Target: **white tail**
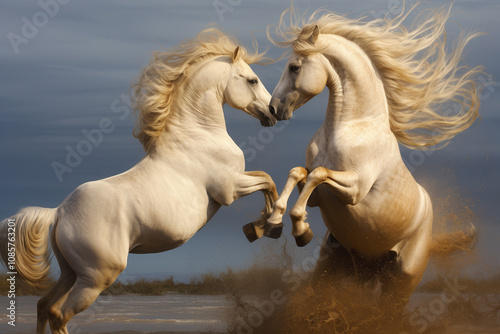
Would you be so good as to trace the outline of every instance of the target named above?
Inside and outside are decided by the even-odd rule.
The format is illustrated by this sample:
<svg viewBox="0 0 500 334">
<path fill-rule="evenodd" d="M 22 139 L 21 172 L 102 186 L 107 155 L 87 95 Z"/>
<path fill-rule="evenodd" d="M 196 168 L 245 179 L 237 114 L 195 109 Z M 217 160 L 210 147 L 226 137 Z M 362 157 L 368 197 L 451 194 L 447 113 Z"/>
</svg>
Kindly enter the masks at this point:
<svg viewBox="0 0 500 334">
<path fill-rule="evenodd" d="M 23 281 L 32 286 L 39 287 L 46 287 L 48 284 L 48 273 L 50 266 L 49 232 L 50 226 L 54 224 L 56 220 L 57 209 L 52 209 L 36 207 L 28 207 L 19 211 L 16 215 L 4 220 L 0 224 L 0 254 L 4 263 L 8 270 L 17 272 L 17 276 Z M 14 269 L 10 267 L 9 263 L 13 263 L 10 258 L 15 248 L 15 256 Z M 15 234 L 15 238 L 14 243 L 12 238 Z"/>
</svg>

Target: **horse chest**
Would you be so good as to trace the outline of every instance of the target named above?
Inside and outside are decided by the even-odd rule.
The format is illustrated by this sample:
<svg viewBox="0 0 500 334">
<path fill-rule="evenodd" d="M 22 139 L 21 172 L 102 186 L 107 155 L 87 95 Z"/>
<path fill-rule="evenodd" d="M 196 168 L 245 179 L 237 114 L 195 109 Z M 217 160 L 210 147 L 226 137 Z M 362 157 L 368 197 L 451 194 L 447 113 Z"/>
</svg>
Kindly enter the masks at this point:
<svg viewBox="0 0 500 334">
<path fill-rule="evenodd" d="M 360 138 L 361 136 L 355 134 L 358 132 L 352 132 L 348 129 L 337 130 L 332 132 L 327 136 L 323 125 L 315 135 L 308 146 L 306 154 L 306 166 L 310 172 L 318 167 L 325 167 L 329 169 L 340 171 L 346 170 L 352 167 L 361 160 L 357 157 L 363 149 L 364 143 L 369 141 Z"/>
</svg>

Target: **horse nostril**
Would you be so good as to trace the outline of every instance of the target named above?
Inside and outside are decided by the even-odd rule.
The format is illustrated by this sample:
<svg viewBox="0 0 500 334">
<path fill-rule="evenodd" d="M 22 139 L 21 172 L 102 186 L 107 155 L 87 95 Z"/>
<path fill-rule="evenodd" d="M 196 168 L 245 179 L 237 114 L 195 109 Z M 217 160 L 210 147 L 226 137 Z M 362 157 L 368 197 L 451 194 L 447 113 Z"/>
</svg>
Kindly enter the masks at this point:
<svg viewBox="0 0 500 334">
<path fill-rule="evenodd" d="M 270 106 L 269 109 L 271 115 L 275 115 L 276 113 L 274 106 Z"/>
</svg>

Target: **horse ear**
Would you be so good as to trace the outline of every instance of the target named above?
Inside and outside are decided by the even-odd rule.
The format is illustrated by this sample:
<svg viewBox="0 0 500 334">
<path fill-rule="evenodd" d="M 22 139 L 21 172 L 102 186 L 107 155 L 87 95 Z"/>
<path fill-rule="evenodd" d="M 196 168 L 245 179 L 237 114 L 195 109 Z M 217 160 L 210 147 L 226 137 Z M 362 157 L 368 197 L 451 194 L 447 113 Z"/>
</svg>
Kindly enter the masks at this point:
<svg viewBox="0 0 500 334">
<path fill-rule="evenodd" d="M 240 57 L 240 48 L 241 47 L 237 46 L 233 53 L 232 57 L 232 61 L 233 63 L 237 61 Z"/>
<path fill-rule="evenodd" d="M 318 39 L 319 33 L 319 28 L 316 24 L 315 26 L 312 33 L 308 39 L 309 43 L 313 44 L 314 45 Z"/>
</svg>

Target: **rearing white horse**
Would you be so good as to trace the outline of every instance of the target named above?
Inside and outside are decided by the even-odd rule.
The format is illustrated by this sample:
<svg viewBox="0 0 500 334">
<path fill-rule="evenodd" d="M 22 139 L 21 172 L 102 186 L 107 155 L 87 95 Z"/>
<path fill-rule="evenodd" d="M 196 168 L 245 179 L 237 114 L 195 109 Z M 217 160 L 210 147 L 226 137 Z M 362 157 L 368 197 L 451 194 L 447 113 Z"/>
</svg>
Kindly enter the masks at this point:
<svg viewBox="0 0 500 334">
<path fill-rule="evenodd" d="M 55 209 L 25 208 L 11 218 L 16 224 L 16 269 L 20 278 L 33 285 L 42 283 L 49 270 L 49 227 L 52 248 L 61 267 L 61 276 L 49 293 L 40 299 L 38 306 L 37 332 L 43 334 L 48 320 L 53 333 L 67 333 L 66 326 L 71 317 L 87 308 L 118 276 L 126 267 L 128 253 L 151 253 L 167 251 L 183 244 L 205 225 L 222 205 L 229 205 L 238 198 L 259 191 L 264 192 L 266 205 L 256 225 L 263 226 L 278 195 L 270 175 L 260 171 L 246 172 L 243 152 L 227 134 L 222 106 L 227 103 L 234 108 L 242 110 L 259 119 L 263 125 L 270 126 L 277 122 L 269 112 L 270 95 L 248 64 L 262 60 L 262 54 L 249 54 L 232 38 L 213 28 L 202 32 L 194 39 L 185 41 L 170 51 L 156 53 L 134 87 L 136 109 L 140 111 L 137 136 L 145 147 L 146 155 L 137 165 L 122 174 L 81 185 Z M 2 259 L 7 263 L 7 245 L 8 229 L 6 220 L 0 224 Z"/>
<path fill-rule="evenodd" d="M 473 80 L 480 68 L 462 70 L 458 65 L 463 48 L 474 35 L 462 37 L 452 53 L 447 55 L 442 37 L 449 11 L 443 10 L 434 13 L 409 32 L 401 24 L 408 14 L 403 13 L 392 21 L 378 20 L 366 23 L 327 13 L 318 18 L 315 12 L 302 28 L 293 23 L 287 28 L 282 17 L 277 32 L 282 41 L 273 43 L 282 47 L 292 47 L 293 51 L 272 97 L 270 110 L 280 121 L 291 118 L 293 112 L 327 87 L 330 92 L 325 120 L 310 142 L 306 154 L 306 168 L 297 167 L 292 170 L 265 229 L 265 235 L 279 237 L 288 198 L 294 187 L 299 184 L 300 196 L 290 212 L 293 225 L 292 233 L 300 247 L 312 240 L 312 232 L 306 220 L 306 204 L 319 207 L 328 232 L 320 259 L 330 256 L 330 260 L 318 261 L 314 276 L 331 282 L 339 272 L 355 275 L 362 280 L 379 280 L 382 284 L 382 292 L 399 300 L 407 299 L 420 281 L 426 267 L 430 252 L 438 246 L 432 236 L 433 209 L 428 194 L 414 179 L 403 162 L 397 141 L 412 148 L 423 148 L 443 143 L 470 126 L 478 115 L 479 102 Z M 457 114 L 436 111 L 435 105 L 449 100 L 457 101 L 462 108 Z M 475 232 L 471 232 L 463 238 L 460 247 L 474 240 Z M 451 234 L 439 241 L 451 240 L 457 235 Z M 296 15 L 291 7 L 291 15 Z"/>
</svg>

